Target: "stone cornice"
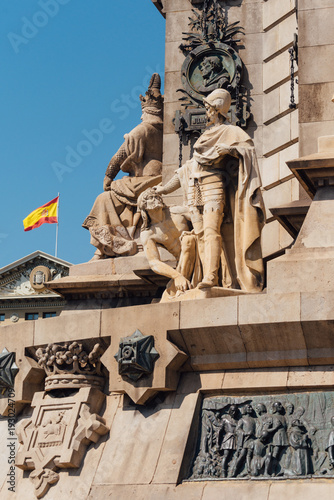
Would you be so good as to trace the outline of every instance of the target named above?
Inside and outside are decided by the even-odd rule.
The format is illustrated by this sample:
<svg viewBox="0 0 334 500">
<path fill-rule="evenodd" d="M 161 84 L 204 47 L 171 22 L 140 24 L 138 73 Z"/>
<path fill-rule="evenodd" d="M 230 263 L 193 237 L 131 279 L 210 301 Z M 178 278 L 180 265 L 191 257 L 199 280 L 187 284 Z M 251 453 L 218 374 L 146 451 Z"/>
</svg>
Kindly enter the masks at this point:
<svg viewBox="0 0 334 500">
<path fill-rule="evenodd" d="M 11 309 L 19 310 L 26 309 L 31 309 L 43 307 L 43 308 L 48 307 L 64 307 L 66 300 L 62 299 L 58 296 L 53 298 L 48 296 L 45 301 L 40 299 L 36 300 L 30 300 L 32 299 L 26 300 L 22 299 L 3 301 L 0 302 L 0 311 Z"/>
<path fill-rule="evenodd" d="M 163 11 L 163 5 L 162 0 L 152 0 L 153 3 L 157 8 L 163 16 L 164 18 L 165 16 L 165 15 Z"/>
</svg>

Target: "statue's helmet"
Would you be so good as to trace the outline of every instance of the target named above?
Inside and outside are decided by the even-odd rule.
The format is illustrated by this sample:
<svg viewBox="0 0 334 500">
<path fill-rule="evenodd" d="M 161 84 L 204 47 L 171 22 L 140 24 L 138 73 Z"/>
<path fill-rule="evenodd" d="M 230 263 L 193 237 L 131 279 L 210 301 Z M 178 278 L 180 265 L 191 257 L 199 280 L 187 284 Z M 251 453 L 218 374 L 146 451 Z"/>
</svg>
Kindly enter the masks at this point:
<svg viewBox="0 0 334 500">
<path fill-rule="evenodd" d="M 140 95 L 142 110 L 144 112 L 162 117 L 163 113 L 163 97 L 160 92 L 161 86 L 161 79 L 158 73 L 154 73 L 151 78 L 149 85 L 148 90 L 144 96 Z"/>
<path fill-rule="evenodd" d="M 226 118 L 231 105 L 231 95 L 227 90 L 223 89 L 216 89 L 207 96 L 203 98 L 203 101 L 210 106 L 214 107 L 220 114 Z"/>
</svg>

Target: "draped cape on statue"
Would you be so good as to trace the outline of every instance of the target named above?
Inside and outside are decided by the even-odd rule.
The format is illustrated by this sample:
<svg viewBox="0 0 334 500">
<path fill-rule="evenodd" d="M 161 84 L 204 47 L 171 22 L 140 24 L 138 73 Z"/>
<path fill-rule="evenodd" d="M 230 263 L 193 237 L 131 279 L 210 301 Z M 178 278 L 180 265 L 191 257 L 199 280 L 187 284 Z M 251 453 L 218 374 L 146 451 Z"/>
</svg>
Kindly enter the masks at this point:
<svg viewBox="0 0 334 500">
<path fill-rule="evenodd" d="M 223 182 L 228 206 L 224 218 L 221 229 L 223 244 L 221 263 L 221 286 L 229 288 L 238 288 L 247 292 L 258 292 L 262 290 L 264 273 L 260 241 L 261 233 L 265 218 L 264 206 L 260 188 L 261 182 L 255 150 L 252 140 L 240 127 L 234 126 L 228 122 L 218 126 L 207 129 L 195 143 L 193 158 L 185 163 L 181 168 L 177 170 L 186 203 L 189 183 L 192 174 L 198 170 L 211 172 L 220 169 L 223 173 Z M 222 158 L 217 148 L 219 145 L 231 148 L 229 155 Z M 234 156 L 236 160 L 230 157 Z"/>
</svg>

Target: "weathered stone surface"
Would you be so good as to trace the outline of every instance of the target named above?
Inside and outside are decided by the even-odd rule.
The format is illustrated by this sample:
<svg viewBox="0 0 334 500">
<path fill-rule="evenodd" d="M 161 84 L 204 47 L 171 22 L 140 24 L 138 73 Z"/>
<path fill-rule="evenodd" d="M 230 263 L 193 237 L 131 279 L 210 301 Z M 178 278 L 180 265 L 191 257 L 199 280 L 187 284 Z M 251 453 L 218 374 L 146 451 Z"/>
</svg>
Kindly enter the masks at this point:
<svg viewBox="0 0 334 500">
<path fill-rule="evenodd" d="M 314 154 L 317 150 L 318 137 L 323 136 L 332 135 L 334 128 L 334 119 L 329 121 L 315 122 L 304 123 L 300 123 L 300 149 L 299 154 L 302 158 L 302 156 Z"/>
<path fill-rule="evenodd" d="M 268 189 L 263 191 L 263 196 L 265 204 L 266 210 L 266 216 L 268 219 L 273 218 L 269 208 L 276 208 L 274 207 L 285 205 L 293 201 L 292 191 L 293 189 L 292 180 L 287 180 L 283 182 Z"/>
<path fill-rule="evenodd" d="M 301 48 L 306 46 L 310 47 L 310 46 L 314 47 L 323 45 L 326 46 L 334 44 L 334 36 L 332 27 L 333 25 L 334 6 L 332 4 L 326 8 L 326 5 L 321 5 L 322 8 L 320 8 L 309 10 L 301 11 L 298 20 L 300 34 L 298 43 Z"/>
<path fill-rule="evenodd" d="M 334 82 L 334 69 L 330 62 L 333 58 L 334 52 L 334 44 L 330 45 L 308 46 L 303 48 L 300 52 L 299 61 L 299 81 L 301 85 L 321 83 Z M 309 64 L 311 60 L 313 64 Z"/>
<path fill-rule="evenodd" d="M 265 484 L 258 483 L 252 484 L 247 483 L 247 488 L 243 487 L 243 485 L 239 483 L 230 484 L 222 483 L 224 484 L 210 482 L 205 488 L 202 500 L 215 500 L 219 497 L 220 500 L 229 500 L 233 498 L 237 498 L 239 500 L 269 500 L 270 496 L 269 497 L 270 484 L 265 483 Z"/>
<path fill-rule="evenodd" d="M 287 50 L 288 47 L 292 45 L 294 35 L 297 31 L 297 19 L 295 13 L 292 13 L 291 15 L 284 19 L 278 24 L 273 27 L 273 28 L 266 32 L 264 38 L 265 42 L 263 46 L 263 55 L 265 60 L 273 56 L 275 54 Z"/>
<path fill-rule="evenodd" d="M 262 249 L 264 258 L 276 252 L 280 249 L 279 242 L 279 233 L 280 229 L 279 228 L 280 224 L 274 220 L 273 221 L 267 222 L 264 227 L 262 234 Z"/>
<path fill-rule="evenodd" d="M 287 381 L 287 387 L 292 389 L 296 387 L 305 387 L 309 388 L 316 387 L 320 388 L 325 387 L 330 387 L 334 385 L 334 366 L 317 366 L 315 367 L 298 367 L 290 368 L 289 371 Z"/>
<path fill-rule="evenodd" d="M 191 426 L 194 418 L 198 415 L 196 411 L 200 401 L 200 397 L 198 393 L 196 394 L 180 395 L 176 395 L 174 401 L 170 419 L 166 431 L 153 481 L 153 484 L 177 484 L 187 472 L 181 468 L 183 460 L 187 457 L 187 453 L 189 453 L 193 445 L 193 441 L 190 435 Z M 185 447 L 189 444 L 188 448 Z"/>
<path fill-rule="evenodd" d="M 265 2 L 263 5 L 263 28 L 266 30 L 270 28 L 270 26 L 276 23 L 285 17 L 293 12 L 295 8 L 295 0 L 272 0 L 269 2 Z"/>
<path fill-rule="evenodd" d="M 305 480 L 302 482 L 289 482 L 288 488 L 289 494 L 295 500 L 314 500 L 314 498 L 319 497 L 326 498 L 326 497 L 330 498 L 332 494 L 333 484 L 332 480 L 316 480 Z M 281 500 L 285 496 L 287 492 L 287 488 L 286 484 L 274 482 L 270 489 L 269 500 Z"/>
<path fill-rule="evenodd" d="M 88 448 L 85 459 L 78 470 L 62 471 L 58 483 L 52 486 L 48 494 L 43 497 L 47 500 L 52 500 L 63 496 L 68 497 L 74 500 L 82 500 L 88 497 L 97 467 L 101 459 L 101 456 L 108 436 L 103 436 L 97 445 L 92 445 Z M 16 486 L 14 495 L 28 500 L 36 500 L 33 484 L 28 479 L 25 472 L 16 468 Z M 103 415 L 107 422 L 111 424 L 119 402 L 120 396 L 109 396 L 107 403 L 107 408 Z M 0 492 L 1 497 L 10 500 L 14 499 L 13 493 L 7 490 L 8 485 L 4 484 Z M 0 454 L 3 456 L 7 459 L 6 455 Z M 6 468 L 0 470 L 6 471 Z"/>
<path fill-rule="evenodd" d="M 249 391 L 250 389 L 259 390 L 266 388 L 270 388 L 272 390 L 285 390 L 286 388 L 288 376 L 288 372 L 286 368 L 278 368 L 274 370 L 262 369 L 254 370 L 250 369 L 246 371 L 226 371 L 225 373 L 222 387 L 224 391 L 231 390 L 236 390 L 239 388 L 245 391 Z"/>
<path fill-rule="evenodd" d="M 292 119 L 295 118 L 294 113 L 290 113 L 267 125 L 263 127 L 263 137 L 264 155 L 268 155 L 273 152 L 279 149 L 283 149 L 283 146 L 287 147 L 289 145 L 298 137 L 298 133 L 292 125 Z"/>
<path fill-rule="evenodd" d="M 134 484 L 150 484 L 153 480 L 158 460 L 161 454 L 161 450 L 170 417 L 175 395 L 173 394 L 167 396 L 164 402 L 152 408 L 145 407 L 139 411 L 132 406 L 123 409 L 118 407 L 110 432 L 110 436 L 107 442 L 99 465 L 97 469 L 94 481 L 95 485 L 108 483 L 129 485 Z"/>
<path fill-rule="evenodd" d="M 42 389 L 41 383 L 44 378 L 44 374 L 35 361 L 25 357 L 25 345 L 33 345 L 35 332 L 35 321 L 31 321 L 15 325 L 1 328 L 1 352 L 5 346 L 8 351 L 16 353 L 15 362 L 19 369 L 14 381 L 15 407 L 16 416 L 20 412 L 25 404 L 31 402 L 34 392 Z M 0 414 L 5 416 L 8 412 L 8 396 L 5 394 L 0 396 Z M 24 342 L 21 341 L 24 337 Z"/>
<path fill-rule="evenodd" d="M 274 58 L 264 64 L 263 71 L 263 89 L 265 92 L 287 81 L 290 77 L 290 60 L 288 52 L 284 52 L 278 55 Z"/>
<path fill-rule="evenodd" d="M 43 345 L 56 341 L 66 341 L 75 340 L 79 338 L 98 338 L 100 335 L 100 311 L 92 311 L 88 312 L 81 312 L 80 319 L 80 334 L 78 330 L 78 320 L 75 314 L 71 315 L 61 316 L 44 320 L 43 322 L 39 321 L 35 321 L 35 327 L 34 342 L 30 345 Z"/>
<path fill-rule="evenodd" d="M 224 325 L 237 325 L 238 305 L 238 297 L 225 297 L 224 300 L 225 307 L 222 310 L 220 299 L 202 301 L 189 303 L 185 302 L 181 304 L 180 313 L 180 329 L 192 328 L 206 328 Z M 202 314 L 194 316 L 194 311 L 200 310 Z"/>
<path fill-rule="evenodd" d="M 319 3 L 315 2 L 313 1 L 315 0 L 299 0 L 298 3 L 298 8 L 300 11 L 307 10 L 317 10 L 319 6 Z M 333 5 L 331 0 L 321 0 L 321 8 L 323 8 L 332 7 Z"/>
<path fill-rule="evenodd" d="M 317 83 L 299 86 L 300 100 L 299 111 L 300 123 L 322 122 L 331 121 L 333 120 L 334 112 L 333 105 L 330 101 L 332 96 L 334 93 L 334 81 L 330 82 L 324 83 Z"/>
<path fill-rule="evenodd" d="M 203 491 L 206 485 L 202 484 L 198 484 L 184 483 L 177 486 L 167 485 L 150 485 L 150 488 L 146 485 L 94 485 L 89 496 L 89 500 L 103 500 L 108 497 L 113 498 L 117 498 L 117 500 L 127 500 L 130 498 L 136 498 L 136 500 L 201 500 Z"/>
<path fill-rule="evenodd" d="M 101 327 L 101 336 L 111 336 L 111 343 L 109 348 L 102 358 L 102 362 L 107 366 L 110 373 L 110 390 L 127 393 L 136 403 L 141 404 L 161 390 L 176 390 L 179 373 L 179 369 L 185 361 L 187 356 L 167 339 L 167 329 L 179 329 L 179 303 L 171 304 L 154 304 L 154 322 L 151 315 L 152 306 L 140 306 L 131 308 L 102 310 Z M 135 382 L 119 375 L 117 363 L 113 356 L 118 352 L 120 339 L 131 335 L 138 329 L 145 336 L 154 335 L 154 346 L 159 355 L 155 362 L 153 374 L 141 378 Z"/>
</svg>

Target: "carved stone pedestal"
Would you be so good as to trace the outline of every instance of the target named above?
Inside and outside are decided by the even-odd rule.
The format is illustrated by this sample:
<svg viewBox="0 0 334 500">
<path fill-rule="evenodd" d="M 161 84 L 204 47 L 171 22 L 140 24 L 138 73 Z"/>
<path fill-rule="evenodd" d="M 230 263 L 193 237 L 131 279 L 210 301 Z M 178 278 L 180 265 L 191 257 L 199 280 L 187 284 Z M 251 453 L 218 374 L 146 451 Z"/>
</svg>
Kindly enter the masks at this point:
<svg viewBox="0 0 334 500">
<path fill-rule="evenodd" d="M 95 301 L 95 306 L 104 304 L 110 307 L 118 307 L 151 303 L 155 299 L 159 298 L 169 279 L 156 274 L 150 269 L 143 251 L 136 255 L 129 257 L 108 258 L 72 266 L 68 277 L 46 283 L 48 287 L 66 297 L 67 301 L 67 310 L 74 309 L 80 301 Z M 175 259 L 163 248 L 160 253 L 163 261 L 175 267 Z"/>
<path fill-rule="evenodd" d="M 307 292 L 334 291 L 334 227 L 333 223 L 334 203 L 334 137 L 319 137 L 319 153 L 288 162 L 289 167 L 313 200 L 295 243 L 292 248 L 286 251 L 285 255 L 268 263 L 268 293 L 278 293 L 286 291 L 293 292 L 309 291 Z"/>
</svg>

